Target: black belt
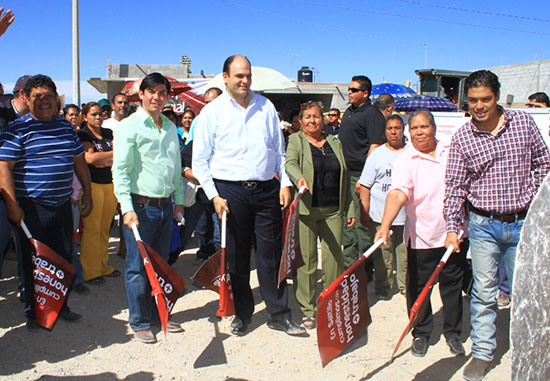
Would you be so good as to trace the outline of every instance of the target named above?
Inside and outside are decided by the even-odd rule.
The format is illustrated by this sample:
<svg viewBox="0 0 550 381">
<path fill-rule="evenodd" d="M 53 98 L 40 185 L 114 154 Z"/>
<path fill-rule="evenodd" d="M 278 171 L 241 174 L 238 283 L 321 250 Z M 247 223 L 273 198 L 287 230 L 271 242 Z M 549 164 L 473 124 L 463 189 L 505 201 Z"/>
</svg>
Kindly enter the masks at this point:
<svg viewBox="0 0 550 381">
<path fill-rule="evenodd" d="M 520 211 L 513 213 L 506 214 L 495 212 L 490 212 L 481 210 L 476 208 L 471 204 L 469 204 L 469 210 L 474 213 L 478 215 L 490 218 L 504 222 L 513 222 L 524 219 L 526 216 L 528 209 L 524 209 Z"/>
<path fill-rule="evenodd" d="M 273 181 L 273 179 L 265 181 L 256 180 L 240 181 L 231 181 L 227 180 L 215 179 L 215 181 L 219 182 L 232 184 L 240 186 L 244 188 L 251 189 L 257 188 L 260 185 L 269 183 Z"/>
<path fill-rule="evenodd" d="M 171 198 L 170 197 L 160 198 L 155 198 L 143 196 L 135 194 L 131 194 L 132 201 L 136 203 L 143 204 L 150 206 L 155 206 L 160 207 L 166 204 L 171 202 Z"/>
</svg>

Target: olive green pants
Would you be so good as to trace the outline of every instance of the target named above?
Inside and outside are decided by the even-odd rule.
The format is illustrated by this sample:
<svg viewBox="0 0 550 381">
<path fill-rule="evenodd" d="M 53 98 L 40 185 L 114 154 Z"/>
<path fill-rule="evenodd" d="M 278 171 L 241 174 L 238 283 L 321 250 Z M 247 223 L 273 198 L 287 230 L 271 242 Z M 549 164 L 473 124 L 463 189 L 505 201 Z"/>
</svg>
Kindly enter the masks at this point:
<svg viewBox="0 0 550 381">
<path fill-rule="evenodd" d="M 343 271 L 344 263 L 341 245 L 343 225 L 343 216 L 338 213 L 338 207 L 320 207 L 311 209 L 310 215 L 299 215 L 299 222 L 300 246 L 303 259 L 305 264 L 297 270 L 295 278 L 295 288 L 296 298 L 301 307 L 301 311 L 305 316 L 314 317 L 316 312 L 316 297 L 318 259 L 317 238 L 321 240 L 322 270 L 322 278 L 323 289 L 332 283 Z"/>
<path fill-rule="evenodd" d="M 407 249 L 403 242 L 403 226 L 392 226 L 391 229 L 393 232 L 387 243 L 373 253 L 374 268 L 375 290 L 390 290 L 393 285 L 393 273 L 394 253 L 396 258 L 396 273 L 397 285 L 401 293 L 405 295 L 406 289 L 407 257 Z M 375 236 L 376 232 L 381 225 L 373 221 L 369 227 L 372 236 Z"/>
<path fill-rule="evenodd" d="M 359 259 L 364 252 L 373 244 L 373 235 L 371 235 L 367 227 L 363 226 L 359 221 L 360 211 L 360 205 L 361 205 L 359 197 L 354 192 L 356 182 L 358 181 L 359 177 L 351 176 L 350 179 L 350 188 L 351 196 L 354 202 L 356 222 L 352 227 L 344 227 L 343 236 L 343 250 L 345 269 L 349 268 L 355 261 Z"/>
</svg>

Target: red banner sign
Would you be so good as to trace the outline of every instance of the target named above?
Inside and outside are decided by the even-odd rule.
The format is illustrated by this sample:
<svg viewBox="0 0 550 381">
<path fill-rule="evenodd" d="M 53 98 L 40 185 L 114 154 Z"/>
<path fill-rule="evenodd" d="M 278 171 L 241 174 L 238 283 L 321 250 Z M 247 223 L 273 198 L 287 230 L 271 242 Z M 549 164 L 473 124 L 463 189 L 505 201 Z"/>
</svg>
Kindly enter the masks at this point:
<svg viewBox="0 0 550 381">
<path fill-rule="evenodd" d="M 318 345 L 323 367 L 340 354 L 372 321 L 368 302 L 366 273 L 363 265 L 365 257 L 357 261 L 326 289 L 318 297 L 317 328 Z"/>
<path fill-rule="evenodd" d="M 31 243 L 36 251 L 32 258 L 34 270 L 33 274 L 34 280 L 34 289 L 36 312 L 36 319 L 38 324 L 48 329 L 52 329 L 64 302 L 70 290 L 76 271 L 73 265 L 72 265 L 46 245 L 30 237 Z"/>
<path fill-rule="evenodd" d="M 294 200 L 289 207 L 288 217 L 288 221 L 286 225 L 286 229 L 283 229 L 285 236 L 284 246 L 280 263 L 278 282 L 278 285 L 300 267 L 304 265 L 304 262 L 301 253 L 299 238 L 299 202 L 304 192 L 299 192 Z"/>
</svg>

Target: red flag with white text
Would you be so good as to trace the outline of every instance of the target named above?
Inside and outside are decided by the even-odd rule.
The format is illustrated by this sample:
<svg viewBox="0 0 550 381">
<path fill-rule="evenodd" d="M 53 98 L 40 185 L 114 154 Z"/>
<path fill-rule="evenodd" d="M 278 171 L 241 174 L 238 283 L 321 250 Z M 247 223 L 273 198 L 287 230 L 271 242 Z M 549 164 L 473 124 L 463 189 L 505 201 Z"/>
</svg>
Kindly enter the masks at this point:
<svg viewBox="0 0 550 381">
<path fill-rule="evenodd" d="M 288 221 L 283 220 L 284 234 L 284 245 L 280 263 L 278 282 L 278 286 L 280 286 L 281 282 L 289 276 L 300 267 L 304 265 L 304 262 L 301 253 L 299 238 L 299 202 L 305 191 L 305 186 L 303 186 L 297 194 L 295 199 L 288 208 Z"/>
<path fill-rule="evenodd" d="M 368 299 L 367 288 L 368 282 L 364 265 L 364 261 L 383 243 L 382 237 L 321 293 L 317 301 L 318 308 L 317 313 L 317 334 L 318 346 L 323 367 L 327 365 L 330 361 L 339 356 L 346 347 L 368 327 L 372 321 Z"/>
<path fill-rule="evenodd" d="M 60 311 L 69 293 L 76 271 L 75 267 L 43 243 L 33 238 L 30 232 L 22 220 L 21 227 L 33 246 L 34 252 L 32 256 L 34 285 L 34 291 L 36 315 L 36 320 L 38 324 L 51 330 L 56 321 Z"/>
<path fill-rule="evenodd" d="M 192 279 L 206 288 L 214 291 L 220 294 L 219 308 L 217 312 L 218 317 L 235 315 L 235 310 L 230 277 L 226 257 L 226 230 L 227 218 L 225 210 L 222 216 L 221 239 L 221 249 L 206 260 L 199 268 L 193 276 Z"/>
</svg>

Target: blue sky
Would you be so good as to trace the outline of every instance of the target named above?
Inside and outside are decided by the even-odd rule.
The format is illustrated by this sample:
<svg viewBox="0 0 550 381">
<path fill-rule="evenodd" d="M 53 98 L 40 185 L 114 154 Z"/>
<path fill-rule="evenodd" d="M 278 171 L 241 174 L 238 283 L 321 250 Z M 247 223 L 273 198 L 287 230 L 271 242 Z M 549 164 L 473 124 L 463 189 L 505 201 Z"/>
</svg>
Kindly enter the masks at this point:
<svg viewBox="0 0 550 381">
<path fill-rule="evenodd" d="M 375 84 L 385 81 L 399 83 L 418 82 L 414 70 L 424 67 L 425 52 L 424 43 L 428 45 L 428 67 L 464 70 L 550 59 L 550 4 L 546 1 L 532 1 L 525 3 L 515 1 L 383 0 L 378 1 L 306 0 L 274 0 L 268 1 L 246 0 L 156 1 L 80 0 L 80 31 L 81 79 L 107 76 L 106 64 L 109 59 L 114 63 L 178 64 L 182 55 L 187 54 L 192 60 L 193 73 L 217 74 L 227 56 L 237 53 L 248 55 L 254 65 L 271 67 L 294 79 L 301 65 L 317 68 L 321 82 L 349 82 L 351 75 L 366 74 Z M 14 82 L 20 75 L 42 73 L 52 76 L 70 101 L 72 72 L 71 0 L 0 0 L 0 6 L 14 11 L 16 20 L 0 41 L 0 81 L 11 91 Z M 99 98 L 99 94 L 83 86 L 83 102 Z"/>
</svg>

